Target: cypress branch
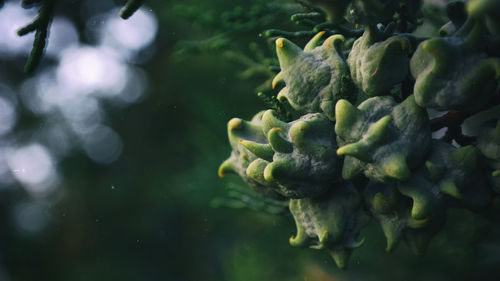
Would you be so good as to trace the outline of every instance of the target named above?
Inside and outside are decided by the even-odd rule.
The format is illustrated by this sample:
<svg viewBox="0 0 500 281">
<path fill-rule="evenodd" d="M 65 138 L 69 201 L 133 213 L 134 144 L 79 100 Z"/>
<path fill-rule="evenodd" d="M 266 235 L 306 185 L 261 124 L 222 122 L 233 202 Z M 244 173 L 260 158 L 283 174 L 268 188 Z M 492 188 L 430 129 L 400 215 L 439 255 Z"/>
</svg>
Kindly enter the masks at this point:
<svg viewBox="0 0 500 281">
<path fill-rule="evenodd" d="M 130 17 L 139 9 L 143 2 L 143 0 L 128 0 L 123 8 L 121 9 L 119 14 L 121 18 L 126 19 L 127 19 Z"/>
<path fill-rule="evenodd" d="M 22 3 L 23 6 L 27 6 L 38 3 L 42 2 L 38 15 L 32 22 L 21 28 L 17 32 L 19 36 L 22 36 L 32 32 L 36 32 L 32 50 L 26 63 L 24 69 L 25 73 L 32 73 L 34 69 L 38 66 L 41 60 L 46 45 L 51 21 L 53 17 L 54 0 L 47 0 L 43 1 L 37 0 L 24 0 Z"/>
</svg>

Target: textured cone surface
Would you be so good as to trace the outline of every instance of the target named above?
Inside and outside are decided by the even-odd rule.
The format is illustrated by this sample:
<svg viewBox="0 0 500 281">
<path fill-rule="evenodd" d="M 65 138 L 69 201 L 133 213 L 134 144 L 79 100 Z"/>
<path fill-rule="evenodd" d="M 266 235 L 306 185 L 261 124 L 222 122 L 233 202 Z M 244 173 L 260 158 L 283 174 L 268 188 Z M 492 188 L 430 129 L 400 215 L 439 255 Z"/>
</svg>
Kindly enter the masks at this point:
<svg viewBox="0 0 500 281">
<path fill-rule="evenodd" d="M 290 210 L 295 220 L 297 228 L 297 234 L 290 239 L 291 246 L 310 247 L 320 249 L 326 248 L 330 251 L 339 268 L 345 268 L 347 265 L 347 260 L 352 248 L 359 247 L 362 242 L 357 242 L 357 237 L 361 229 L 365 226 L 369 219 L 362 207 L 362 202 L 360 194 L 350 183 L 344 182 L 332 187 L 329 192 L 318 198 L 314 198 L 294 199 L 290 200 Z"/>
<path fill-rule="evenodd" d="M 334 35 L 325 39 L 324 43 L 319 45 L 320 40 L 324 32 L 314 36 L 306 46 L 306 51 L 302 50 L 289 40 L 282 38 L 276 39 L 276 50 L 280 64 L 281 70 L 276 79 L 275 85 L 280 81 L 285 81 L 286 87 L 278 94 L 278 101 L 289 104 L 293 109 L 294 118 L 298 118 L 303 115 L 309 113 L 322 112 L 330 119 L 334 119 L 335 115 L 334 110 L 335 104 L 339 99 L 355 100 L 356 89 L 351 80 L 348 67 L 343 54 L 342 45 L 345 39 L 340 35 Z"/>
<path fill-rule="evenodd" d="M 383 182 L 393 179 L 404 181 L 410 177 L 412 169 L 423 163 L 425 153 L 430 145 L 431 135 L 426 111 L 415 104 L 412 95 L 400 104 L 396 104 L 392 98 L 386 97 L 374 97 L 365 101 L 356 109 L 345 101 L 338 101 L 337 106 L 337 122 L 335 126 L 339 147 L 337 154 L 345 156 L 343 176 L 347 179 L 357 176 L 354 172 L 362 172 L 372 180 Z M 349 158 L 355 158 L 359 161 L 354 161 Z M 350 130 L 354 127 L 358 130 Z"/>
<path fill-rule="evenodd" d="M 332 182 L 340 181 L 341 161 L 336 154 L 337 146 L 333 123 L 324 115 L 319 113 L 303 115 L 299 120 L 286 123 L 278 119 L 275 112 L 269 110 L 264 113 L 262 119 L 262 129 L 269 142 L 270 146 L 274 151 L 273 157 L 267 164 L 263 170 L 264 162 L 260 162 L 252 172 L 252 178 L 260 179 L 258 172 L 262 171 L 262 177 L 272 185 L 269 186 L 286 197 L 295 198 L 311 197 L 316 196 L 324 192 L 330 187 Z"/>
<path fill-rule="evenodd" d="M 262 130 L 262 117 L 264 112 L 258 112 L 250 122 L 238 118 L 234 118 L 228 122 L 228 136 L 232 151 L 230 157 L 222 163 L 219 169 L 219 176 L 223 178 L 229 173 L 233 173 L 237 174 L 256 191 L 262 195 L 274 198 L 280 198 L 281 196 L 269 187 L 271 184 L 260 179 L 256 174 L 251 172 L 253 179 L 247 175 L 247 170 L 253 161 L 259 160 L 259 157 L 253 152 L 246 147 L 251 147 L 249 144 L 267 145 L 267 139 Z M 269 158 L 269 154 L 266 154 L 266 158 Z M 269 149 L 267 149 L 267 153 L 269 153 Z"/>
<path fill-rule="evenodd" d="M 408 54 L 410 49 L 408 40 L 403 37 L 394 36 L 383 40 L 384 35 L 379 34 L 378 30 L 374 28 L 366 28 L 362 37 L 358 38 L 355 42 L 347 60 L 350 68 L 352 78 L 357 87 L 369 96 L 387 95 L 393 87 L 404 80 L 407 76 L 409 72 L 409 61 Z"/>
<path fill-rule="evenodd" d="M 484 50 L 481 24 L 469 20 L 453 37 L 435 38 L 422 42 L 418 47 L 410 62 L 411 75 L 417 80 L 414 87 L 415 100 L 421 106 L 442 110 L 452 110 L 473 111 L 485 106 L 493 99 L 500 80 L 500 58 L 487 57 Z"/>
</svg>

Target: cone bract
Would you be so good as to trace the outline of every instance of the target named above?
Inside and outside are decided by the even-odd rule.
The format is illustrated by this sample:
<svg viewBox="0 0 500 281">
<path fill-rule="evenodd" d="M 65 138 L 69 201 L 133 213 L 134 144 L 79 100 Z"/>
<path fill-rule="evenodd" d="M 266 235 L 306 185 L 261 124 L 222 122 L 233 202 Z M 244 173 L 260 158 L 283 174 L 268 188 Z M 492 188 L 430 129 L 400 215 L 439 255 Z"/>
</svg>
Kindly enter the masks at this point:
<svg viewBox="0 0 500 281">
<path fill-rule="evenodd" d="M 322 112 L 329 118 L 333 120 L 335 115 L 334 110 L 335 104 L 339 99 L 355 100 L 356 96 L 356 89 L 352 83 L 348 67 L 343 54 L 342 47 L 344 40 L 343 36 L 339 35 L 335 35 L 328 38 L 321 44 L 319 44 L 323 33 L 319 33 L 307 44 L 305 50 L 301 49 L 289 40 L 282 38 L 276 39 L 276 49 L 281 68 L 281 72 L 276 76 L 273 87 L 280 81 L 284 81 L 286 85 L 278 94 L 278 98 L 281 102 L 288 103 L 293 109 L 294 118 L 297 118 L 305 114 L 310 113 Z"/>
<path fill-rule="evenodd" d="M 415 104 L 413 96 L 398 104 L 389 96 L 371 98 L 360 104 L 357 108 L 345 100 L 338 101 L 336 108 L 336 118 L 337 122 L 335 126 L 339 147 L 336 154 L 345 155 L 343 174 L 343 179 L 351 179 L 362 173 L 372 180 L 384 182 L 391 179 L 408 180 L 412 170 L 422 163 L 431 141 L 431 135 L 426 111 Z"/>
<path fill-rule="evenodd" d="M 409 72 L 409 60 L 410 44 L 406 38 L 399 36 L 394 36 L 387 38 L 383 33 L 372 27 L 367 27 L 363 35 L 356 40 L 347 60 L 350 68 L 352 78 L 357 87 L 369 96 L 388 95 L 393 87 L 404 80 L 407 76 Z"/>
</svg>

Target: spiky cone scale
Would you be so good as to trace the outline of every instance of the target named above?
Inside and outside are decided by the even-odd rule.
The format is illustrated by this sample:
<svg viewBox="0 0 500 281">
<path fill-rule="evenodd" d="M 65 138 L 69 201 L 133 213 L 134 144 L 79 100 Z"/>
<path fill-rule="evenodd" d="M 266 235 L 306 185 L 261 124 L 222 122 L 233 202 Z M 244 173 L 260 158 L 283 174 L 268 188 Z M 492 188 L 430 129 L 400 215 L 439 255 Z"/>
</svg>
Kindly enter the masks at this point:
<svg viewBox="0 0 500 281">
<path fill-rule="evenodd" d="M 287 86 L 282 89 L 278 95 L 278 101 L 289 104 L 293 111 L 293 117 L 296 119 L 305 114 L 312 113 L 322 112 L 331 120 L 335 118 L 334 108 L 337 101 L 341 99 L 346 99 L 351 101 L 355 100 L 357 91 L 350 78 L 349 70 L 343 54 L 343 48 L 344 38 L 340 35 L 334 35 L 326 39 L 320 44 L 324 31 L 315 35 L 303 50 L 290 41 L 284 38 L 280 38 L 276 40 L 276 51 L 280 63 L 281 71 L 273 81 L 273 88 L 280 82 L 284 82 Z"/>
<path fill-rule="evenodd" d="M 425 164 L 412 174 L 410 180 L 403 182 L 398 182 L 397 186 L 400 193 L 412 199 L 411 217 L 415 219 L 425 219 L 431 217 L 435 212 L 451 206 L 455 207 L 466 208 L 475 211 L 480 211 L 488 206 L 490 203 L 492 195 L 487 179 L 488 175 L 485 161 L 476 148 L 472 146 L 468 146 L 456 148 L 446 143 L 437 140 L 433 142 Z"/>
<path fill-rule="evenodd" d="M 247 176 L 247 170 L 251 164 L 256 168 L 261 162 L 260 157 L 267 159 L 272 158 L 273 151 L 267 141 L 267 139 L 262 130 L 262 117 L 263 111 L 256 114 L 251 121 L 246 121 L 238 118 L 234 118 L 228 122 L 228 136 L 232 151 L 230 157 L 221 164 L 218 171 L 219 177 L 224 178 L 229 173 L 233 173 L 238 175 L 250 186 L 259 193 L 265 196 L 279 199 L 281 196 L 269 187 L 270 183 L 257 176 L 251 177 Z M 252 163 L 255 161 L 259 163 Z"/>
<path fill-rule="evenodd" d="M 343 182 L 331 188 L 328 193 L 316 198 L 312 198 L 294 199 L 290 200 L 290 210 L 295 220 L 297 229 L 297 234 L 290 238 L 290 245 L 298 247 L 309 247 L 317 249 L 327 248 L 331 253 L 332 257 L 339 268 L 346 268 L 349 256 L 352 250 L 360 246 L 364 240 L 358 240 L 359 231 L 368 223 L 369 218 L 362 207 L 362 203 L 361 196 L 351 183 Z"/>
<path fill-rule="evenodd" d="M 337 154 L 345 157 L 342 175 L 344 179 L 352 179 L 362 173 L 371 180 L 382 182 L 393 180 L 405 181 L 410 177 L 412 169 L 417 168 L 423 161 L 431 141 L 431 134 L 428 122 L 427 112 L 415 103 L 413 96 L 409 96 L 406 100 L 398 104 L 389 96 L 369 98 L 356 108 L 346 101 L 339 101 L 336 106 L 336 119 L 335 130 L 339 147 Z"/>
<path fill-rule="evenodd" d="M 473 20 L 468 20 L 452 37 L 432 38 L 421 43 L 417 48 L 410 62 L 411 75 L 416 79 L 414 90 L 415 100 L 419 106 L 441 110 L 475 111 L 487 105 L 494 98 L 500 79 L 500 58 L 488 57 L 484 50 L 484 44 L 486 40 L 483 35 L 483 29 L 481 24 Z"/>
<path fill-rule="evenodd" d="M 488 178 L 489 172 L 486 159 L 482 156 L 480 152 L 475 146 L 471 145 L 453 149 L 446 160 L 447 171 L 439 183 L 440 191 L 446 194 L 449 189 L 447 185 L 451 185 L 453 191 L 454 185 L 461 196 L 453 196 L 453 192 L 448 194 L 455 198 L 461 208 L 466 208 L 475 211 L 480 210 L 490 204 L 492 196 L 491 188 L 488 182 Z"/>
<path fill-rule="evenodd" d="M 263 179 L 269 183 L 269 187 L 273 188 L 279 193 L 286 197 L 293 198 L 313 197 L 321 194 L 331 187 L 331 183 L 340 180 L 341 161 L 336 154 L 337 147 L 336 143 L 333 123 L 324 115 L 320 113 L 303 115 L 300 119 L 287 123 L 280 120 L 272 110 L 267 110 L 262 117 L 262 129 L 274 153 L 272 159 L 261 159 L 258 163 L 254 161 L 247 169 L 246 175 L 255 181 L 259 182 Z"/>
<path fill-rule="evenodd" d="M 402 197 L 397 188 L 395 182 L 389 183 L 385 183 L 369 182 L 363 192 L 365 203 L 370 212 L 380 225 L 386 238 L 386 251 L 390 252 L 394 250 L 402 239 L 406 236 L 408 232 L 412 232 L 416 229 L 427 229 L 431 225 L 430 221 L 436 219 L 433 217 L 419 220 L 411 217 L 411 203 Z M 443 211 L 444 209 L 439 210 Z"/>
<path fill-rule="evenodd" d="M 393 36 L 388 38 L 377 29 L 373 27 L 367 27 L 363 35 L 355 41 L 347 59 L 351 72 L 351 76 L 356 86 L 369 96 L 387 95 L 394 86 L 402 82 L 407 76 L 409 72 L 409 62 L 410 44 L 407 38 L 399 36 Z"/>
<path fill-rule="evenodd" d="M 417 176 L 412 176 L 409 180 L 404 182 L 398 183 L 398 189 L 402 195 L 412 198 L 411 217 L 415 219 L 425 219 L 432 215 L 434 211 L 438 208 L 441 200 L 442 195 L 439 191 L 439 189 L 429 182 L 425 180 L 425 178 Z"/>
<path fill-rule="evenodd" d="M 496 0 L 471 0 L 467 2 L 467 10 L 469 14 L 473 17 L 477 19 L 483 19 L 488 30 L 492 35 L 496 36 L 500 36 L 500 2 Z"/>
</svg>

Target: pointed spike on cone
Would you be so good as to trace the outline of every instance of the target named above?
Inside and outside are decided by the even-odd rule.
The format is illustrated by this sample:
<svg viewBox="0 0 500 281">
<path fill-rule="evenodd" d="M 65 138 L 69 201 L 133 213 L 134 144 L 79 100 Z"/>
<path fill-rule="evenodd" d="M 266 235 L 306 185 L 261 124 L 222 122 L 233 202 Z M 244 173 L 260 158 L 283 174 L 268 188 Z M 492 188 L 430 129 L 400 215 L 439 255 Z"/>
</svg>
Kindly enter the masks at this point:
<svg viewBox="0 0 500 281">
<path fill-rule="evenodd" d="M 399 239 L 395 240 L 397 239 L 388 238 L 386 235 L 386 246 L 385 251 L 389 253 L 390 252 L 394 251 L 394 250 L 398 244 L 399 243 Z"/>
<path fill-rule="evenodd" d="M 409 43 L 407 39 L 402 37 L 396 36 L 395 36 L 388 39 L 385 44 L 385 49 L 392 50 L 393 48 L 396 49 L 400 49 L 404 51 L 408 50 L 409 48 Z"/>
<path fill-rule="evenodd" d="M 295 236 L 291 236 L 289 239 L 289 244 L 294 247 L 302 247 L 307 246 L 308 242 L 310 241 L 310 237 L 307 236 L 305 229 L 304 230 L 300 224 L 297 224 L 297 233 Z M 292 201 L 291 199 L 290 206 L 292 205 Z"/>
<path fill-rule="evenodd" d="M 241 130 L 243 127 L 243 120 L 239 118 L 232 118 L 228 123 L 228 131 L 230 131 Z"/>
<path fill-rule="evenodd" d="M 311 51 L 315 48 L 320 45 L 319 42 L 320 41 L 322 36 L 327 32 L 323 31 L 320 31 L 322 32 L 317 33 L 306 45 L 304 48 L 305 53 L 306 52 L 310 52 Z"/>
<path fill-rule="evenodd" d="M 356 158 L 364 162 L 371 162 L 370 147 L 365 143 L 361 141 L 355 143 L 346 145 L 341 147 L 337 150 L 337 155 L 342 156 L 351 156 Z"/>
<path fill-rule="evenodd" d="M 397 237 L 395 234 L 388 236 L 386 233 L 386 246 L 385 251 L 387 252 L 391 252 L 395 249 L 398 244 L 400 240 L 400 235 L 399 233 Z"/>
<path fill-rule="evenodd" d="M 411 217 L 416 220 L 422 220 L 428 218 L 428 217 L 432 211 L 434 206 L 432 199 L 424 196 L 420 196 L 422 197 L 413 197 L 413 203 L 411 213 Z"/>
<path fill-rule="evenodd" d="M 326 229 L 322 234 L 320 238 L 319 236 L 319 243 L 322 245 L 328 245 L 330 237 L 329 233 Z"/>
<path fill-rule="evenodd" d="M 293 64 L 297 57 L 298 57 L 304 54 L 303 53 L 302 49 L 290 41 L 284 38 L 278 38 L 276 41 L 276 50 L 281 69 L 286 71 L 286 69 L 293 65 Z"/>
<path fill-rule="evenodd" d="M 327 51 L 332 50 L 334 50 L 341 51 L 342 49 L 343 44 L 345 40 L 344 36 L 340 35 L 341 34 L 337 34 L 329 37 L 324 41 L 323 46 Z"/>
<path fill-rule="evenodd" d="M 247 167 L 246 171 L 246 175 L 250 178 L 262 184 L 266 182 L 263 175 L 265 168 L 269 163 L 269 162 L 262 159 L 256 159 Z"/>
<path fill-rule="evenodd" d="M 268 182 L 272 183 L 276 181 L 275 175 L 275 171 L 276 169 L 272 166 L 274 165 L 269 165 L 265 168 L 264 173 L 264 179 Z"/>
<path fill-rule="evenodd" d="M 310 249 L 321 250 L 325 248 L 322 244 L 317 244 L 319 245 L 309 245 L 309 247 Z"/>
<path fill-rule="evenodd" d="M 236 166 L 233 160 L 235 160 L 232 158 L 230 158 L 226 160 L 219 166 L 218 172 L 218 176 L 221 178 L 225 178 L 226 174 L 229 173 L 236 173 Z"/>
<path fill-rule="evenodd" d="M 239 142 L 240 144 L 258 157 L 271 162 L 274 154 L 274 152 L 272 148 L 271 145 L 267 144 L 256 143 L 256 142 L 244 140 L 240 140 Z"/>
<path fill-rule="evenodd" d="M 454 182 L 450 180 L 446 180 L 439 185 L 439 190 L 440 188 L 441 193 L 446 194 L 453 197 L 457 199 L 461 199 L 462 197 L 462 195 L 459 189 Z"/>
<path fill-rule="evenodd" d="M 336 121 L 335 128 L 335 132 L 339 135 L 344 135 L 349 134 L 352 129 L 354 124 L 362 120 L 362 112 L 355 107 L 347 100 L 341 99 L 336 103 L 335 108 L 335 117 Z"/>
<path fill-rule="evenodd" d="M 277 162 L 273 162 L 266 166 L 266 167 L 264 171 L 264 179 L 268 182 L 272 183 L 277 181 L 278 179 L 283 177 L 286 173 L 286 172 L 289 168 L 289 166 L 287 166 L 282 163 Z"/>
<path fill-rule="evenodd" d="M 379 143 L 383 141 L 387 134 L 387 131 L 392 120 L 392 118 L 390 115 L 386 115 L 376 122 L 370 126 L 367 132 L 366 133 L 366 141 L 370 143 Z"/>
<path fill-rule="evenodd" d="M 355 249 L 360 247 L 365 243 L 366 239 L 367 238 L 363 237 L 359 240 L 358 241 L 354 240 L 350 242 L 345 244 L 344 246 L 349 249 Z"/>
<path fill-rule="evenodd" d="M 394 213 L 394 217 L 387 220 L 382 221 L 381 225 L 384 235 L 386 239 L 386 251 L 389 252 L 395 249 L 395 248 L 398 244 L 400 240 L 402 232 L 402 226 L 401 228 L 400 223 L 398 220 L 398 215 L 395 211 Z"/>
<path fill-rule="evenodd" d="M 406 162 L 406 157 L 401 154 L 396 154 L 387 158 L 381 163 L 383 170 L 388 177 L 399 180 L 404 181 L 410 178 L 411 173 Z"/>
<path fill-rule="evenodd" d="M 449 47 L 448 43 L 440 38 L 430 39 L 422 43 L 422 48 L 424 51 L 435 59 L 435 62 L 432 69 L 432 73 L 437 74 L 445 73 L 449 67 L 450 54 L 454 52 L 449 52 Z"/>
<path fill-rule="evenodd" d="M 329 251 L 331 255 L 338 268 L 343 270 L 347 268 L 348 262 L 350 256 L 351 250 L 345 249 L 333 249 Z"/>
<path fill-rule="evenodd" d="M 283 104 L 287 104 L 288 102 L 288 87 L 284 87 L 278 94 L 277 97 L 278 101 Z"/>
<path fill-rule="evenodd" d="M 232 147 L 236 147 L 241 139 L 247 139 L 249 138 L 254 139 L 258 139 L 261 141 L 265 141 L 264 134 L 262 131 L 262 126 L 259 124 L 253 123 L 237 118 L 232 118 L 228 123 L 228 136 L 230 143 Z"/>
<path fill-rule="evenodd" d="M 309 129 L 309 124 L 304 121 L 298 121 L 292 125 L 289 131 L 289 135 L 294 145 L 299 148 L 304 148 L 307 144 L 306 136 L 305 135 L 306 133 Z"/>
<path fill-rule="evenodd" d="M 268 139 L 270 143 L 270 144 L 275 151 L 285 153 L 291 153 L 293 150 L 293 145 L 285 139 L 286 138 L 282 136 L 282 129 L 277 127 L 271 129 L 268 133 Z"/>
<path fill-rule="evenodd" d="M 287 127 L 287 123 L 282 121 L 277 117 L 277 113 L 273 110 L 267 110 L 264 114 L 262 118 L 262 128 L 264 132 L 265 135 L 267 136 L 270 130 L 276 127 L 285 130 Z"/>
<path fill-rule="evenodd" d="M 443 167 L 440 165 L 434 164 L 433 162 L 427 161 L 425 162 L 425 166 L 429 174 L 430 178 L 431 181 L 436 182 L 442 177 L 445 171 L 444 167 Z"/>
<path fill-rule="evenodd" d="M 289 239 L 289 244 L 294 247 L 299 247 L 303 246 L 305 239 L 301 238 L 303 237 L 295 236 L 291 236 Z"/>
<path fill-rule="evenodd" d="M 386 246 L 385 251 L 388 253 L 393 252 L 396 247 L 399 241 L 397 242 L 391 240 L 391 241 L 386 238 Z"/>
<path fill-rule="evenodd" d="M 421 219 L 417 219 L 410 217 L 409 217 L 406 223 L 406 225 L 410 228 L 416 229 L 424 227 L 428 225 L 430 221 L 430 219 L 428 218 Z"/>
<path fill-rule="evenodd" d="M 278 84 L 284 82 L 283 73 L 284 72 L 279 72 L 274 78 L 272 82 L 272 89 L 275 89 Z"/>
<path fill-rule="evenodd" d="M 428 40 L 423 42 L 422 45 L 422 49 L 429 54 L 437 58 L 440 56 L 438 55 L 444 55 L 444 52 L 449 48 L 449 44 L 441 39 L 442 38 L 436 38 L 434 39 Z"/>
</svg>

